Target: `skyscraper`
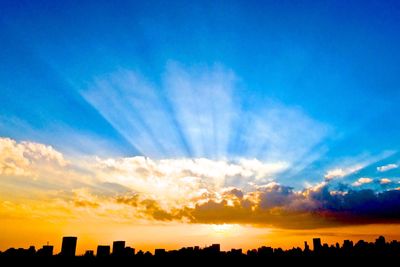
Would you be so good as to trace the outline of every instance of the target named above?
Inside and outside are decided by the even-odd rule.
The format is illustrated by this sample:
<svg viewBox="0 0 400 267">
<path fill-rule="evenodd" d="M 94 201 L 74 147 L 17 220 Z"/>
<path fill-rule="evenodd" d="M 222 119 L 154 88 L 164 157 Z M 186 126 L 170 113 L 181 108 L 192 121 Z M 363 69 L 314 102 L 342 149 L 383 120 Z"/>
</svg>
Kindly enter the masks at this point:
<svg viewBox="0 0 400 267">
<path fill-rule="evenodd" d="M 321 243 L 321 239 L 319 238 L 313 238 L 313 248 L 314 252 L 316 252 L 320 251 L 322 247 Z"/>
<path fill-rule="evenodd" d="M 69 237 L 63 237 L 62 243 L 61 254 L 62 256 L 66 256 L 71 257 L 75 256 L 77 241 L 77 237 L 73 237 L 71 236 Z"/>
<path fill-rule="evenodd" d="M 125 241 L 114 241 L 113 244 L 113 249 L 112 254 L 116 256 L 120 256 L 124 255 L 125 245 Z"/>
</svg>

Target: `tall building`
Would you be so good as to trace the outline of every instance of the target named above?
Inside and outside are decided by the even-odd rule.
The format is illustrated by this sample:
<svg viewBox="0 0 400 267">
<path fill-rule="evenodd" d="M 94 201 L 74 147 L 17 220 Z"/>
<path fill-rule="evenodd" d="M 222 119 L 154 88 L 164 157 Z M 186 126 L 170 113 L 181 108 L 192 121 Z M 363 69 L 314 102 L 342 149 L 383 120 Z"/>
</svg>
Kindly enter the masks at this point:
<svg viewBox="0 0 400 267">
<path fill-rule="evenodd" d="M 78 237 L 74 237 L 70 236 L 71 237 L 63 237 L 62 243 L 61 254 L 63 256 L 74 257 L 76 252 L 77 238 Z"/>
<path fill-rule="evenodd" d="M 322 247 L 321 243 L 321 239 L 319 238 L 313 238 L 313 248 L 314 252 L 316 252 L 320 251 Z"/>
<path fill-rule="evenodd" d="M 97 248 L 96 256 L 98 257 L 109 256 L 110 254 L 110 246 L 106 245 L 99 245 Z"/>
<path fill-rule="evenodd" d="M 112 254 L 116 256 L 120 256 L 124 255 L 125 247 L 125 241 L 114 241 L 113 244 L 113 249 Z"/>
<path fill-rule="evenodd" d="M 309 251 L 309 246 L 307 242 L 308 241 L 304 241 L 304 250 L 305 252 L 309 252 L 310 250 Z"/>
<path fill-rule="evenodd" d="M 376 240 L 375 243 L 376 247 L 377 247 L 381 248 L 385 246 L 386 242 L 384 237 L 383 236 L 379 236 Z"/>
</svg>

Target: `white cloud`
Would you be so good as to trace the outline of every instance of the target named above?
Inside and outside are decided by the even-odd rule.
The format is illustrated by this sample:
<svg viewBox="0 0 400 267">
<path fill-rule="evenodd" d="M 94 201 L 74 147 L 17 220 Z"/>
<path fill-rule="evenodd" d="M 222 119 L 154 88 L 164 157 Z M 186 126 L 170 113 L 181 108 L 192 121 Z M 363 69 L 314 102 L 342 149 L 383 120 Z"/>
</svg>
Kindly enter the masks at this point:
<svg viewBox="0 0 400 267">
<path fill-rule="evenodd" d="M 343 159 L 339 159 L 343 167 L 336 167 L 331 169 L 327 171 L 324 177 L 328 181 L 337 178 L 342 178 L 355 173 L 371 165 L 372 164 L 382 160 L 393 155 L 397 151 L 385 151 L 377 155 L 372 156 L 367 154 L 362 155 L 352 158 Z"/>
<path fill-rule="evenodd" d="M 373 179 L 365 177 L 361 177 L 363 178 L 360 178 L 355 182 L 351 185 L 356 186 L 361 186 L 361 185 L 370 183 L 374 180 Z"/>
<path fill-rule="evenodd" d="M 231 180 L 238 180 L 242 184 L 266 182 L 264 178 L 271 181 L 275 175 L 287 169 L 290 165 L 286 162 L 263 162 L 256 159 L 241 159 L 234 161 L 205 159 L 207 158 L 185 159 L 153 159 L 141 156 L 112 158 L 84 157 L 66 160 L 62 153 L 49 146 L 31 142 L 20 142 L 7 138 L 0 138 L 0 177 L 9 177 L 2 182 L 16 189 L 15 195 L 24 192 L 27 187 L 31 193 L 38 192 L 46 192 L 47 189 L 81 192 L 77 189 L 86 188 L 94 190 L 100 195 L 106 195 L 111 188 L 103 188 L 102 184 L 115 184 L 131 192 L 138 192 L 143 195 L 159 201 L 167 206 L 186 204 L 188 200 L 197 198 L 205 194 L 219 194 L 228 186 L 227 181 L 231 178 L 229 186 L 236 186 Z M 34 179 L 34 185 L 25 181 L 20 183 L 21 179 Z"/>
<path fill-rule="evenodd" d="M 63 167 L 67 165 L 67 161 L 64 158 L 62 154 L 54 149 L 53 147 L 37 143 L 29 142 L 21 142 L 19 145 L 23 148 L 25 157 L 31 160 L 43 162 L 43 161 L 50 162 L 54 162 Z"/>
<path fill-rule="evenodd" d="M 152 196 L 165 202 L 184 202 L 189 199 L 198 197 L 199 192 L 220 193 L 226 186 L 227 179 L 232 178 L 240 179 L 241 183 L 246 181 L 255 183 L 262 178 L 271 178 L 276 174 L 288 168 L 288 163 L 284 162 L 267 163 L 259 161 L 255 159 L 243 159 L 233 162 L 222 160 L 212 160 L 203 158 L 191 159 L 170 159 L 156 160 L 144 157 L 139 156 L 128 158 L 116 158 L 102 159 L 98 158 L 96 162 L 88 165 L 89 169 L 95 170 L 97 177 L 104 181 L 118 183 L 139 192 Z"/>
<path fill-rule="evenodd" d="M 380 184 L 388 184 L 392 182 L 390 179 L 386 178 L 382 178 L 381 180 L 380 178 Z"/>
<path fill-rule="evenodd" d="M 398 165 L 396 164 L 389 164 L 385 165 L 377 167 L 377 169 L 379 172 L 383 172 L 393 169 L 398 168 Z"/>
<path fill-rule="evenodd" d="M 65 167 L 67 163 L 62 154 L 50 146 L 37 143 L 24 141 L 19 143 L 9 138 L 0 138 L 0 175 L 17 176 L 25 176 L 32 175 L 33 170 L 41 165 L 45 166 L 50 165 L 58 165 L 61 167 Z"/>
<path fill-rule="evenodd" d="M 364 168 L 364 165 L 362 164 L 356 164 L 358 165 L 351 166 L 344 168 L 338 168 L 330 170 L 328 170 L 324 177 L 325 177 L 326 180 L 331 180 L 337 178 L 341 178 L 347 176 L 356 172 Z"/>
<path fill-rule="evenodd" d="M 26 175 L 29 173 L 27 169 L 30 163 L 28 159 L 24 155 L 24 150 L 22 146 L 17 144 L 15 141 L 8 138 L 0 138 L 0 175 Z"/>
</svg>

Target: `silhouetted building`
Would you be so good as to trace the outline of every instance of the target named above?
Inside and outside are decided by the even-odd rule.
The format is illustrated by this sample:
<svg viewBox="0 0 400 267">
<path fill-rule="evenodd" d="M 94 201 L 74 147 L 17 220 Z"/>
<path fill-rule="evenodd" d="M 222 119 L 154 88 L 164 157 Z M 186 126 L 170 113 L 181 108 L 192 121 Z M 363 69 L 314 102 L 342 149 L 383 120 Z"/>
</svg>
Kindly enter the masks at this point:
<svg viewBox="0 0 400 267">
<path fill-rule="evenodd" d="M 124 255 L 129 256 L 134 256 L 135 254 L 135 249 L 128 246 L 129 247 L 125 247 L 124 251 Z"/>
<path fill-rule="evenodd" d="M 239 266 L 255 266 L 259 263 L 267 263 L 273 267 L 277 262 L 282 263 L 289 259 L 293 259 L 301 264 L 304 259 L 308 262 L 330 263 L 338 259 L 339 264 L 354 260 L 358 263 L 353 266 L 371 266 L 360 264 L 360 260 L 364 260 L 372 266 L 392 266 L 392 264 L 383 264 L 382 260 L 386 259 L 398 261 L 400 257 L 400 242 L 394 240 L 387 243 L 384 237 L 380 236 L 373 242 L 360 240 L 353 247 L 353 241 L 345 240 L 342 247 L 338 243 L 328 245 L 327 243 L 321 244 L 320 238 L 313 238 L 314 252 L 310 251 L 309 243 L 304 242 L 304 250 L 298 247 L 294 247 L 290 249 L 275 248 L 264 246 L 257 249 L 248 250 L 247 254 L 243 254 L 242 249 L 232 249 L 228 251 L 221 251 L 218 243 L 203 248 L 197 247 L 184 247 L 178 250 L 172 250 L 168 251 L 160 248 L 155 250 L 154 256 L 148 251 L 140 251 L 135 255 L 135 248 L 125 247 L 125 241 L 114 241 L 112 250 L 114 255 L 123 255 L 123 257 L 110 257 L 110 246 L 97 246 L 97 258 L 94 257 L 94 251 L 88 250 L 85 254 L 74 259 L 77 241 L 77 237 L 64 237 L 62 245 L 62 255 L 72 257 L 53 257 L 53 246 L 46 245 L 37 251 L 33 245 L 28 248 L 10 248 L 0 254 L 0 266 L 65 266 L 69 265 L 80 266 L 97 266 L 96 263 L 105 263 L 105 266 L 147 266 L 155 266 L 164 265 L 181 266 L 173 263 L 186 263 L 182 266 L 189 266 L 193 263 L 204 265 L 211 262 L 222 262 L 228 265 Z M 325 257 L 329 261 L 320 260 Z M 8 261 L 14 263 L 7 265 Z"/>
<path fill-rule="evenodd" d="M 125 247 L 125 241 L 114 241 L 113 244 L 113 249 L 112 254 L 116 256 L 120 256 L 124 255 Z"/>
<path fill-rule="evenodd" d="M 385 243 L 385 238 L 383 236 L 379 236 L 376 240 L 375 245 L 379 248 L 381 248 L 385 246 L 386 242 Z"/>
<path fill-rule="evenodd" d="M 210 248 L 211 248 L 212 251 L 217 252 L 219 253 L 220 251 L 220 244 L 212 244 Z"/>
<path fill-rule="evenodd" d="M 27 254 L 32 256 L 33 255 L 37 252 L 36 251 L 35 246 L 30 246 L 27 251 Z"/>
<path fill-rule="evenodd" d="M 44 245 L 42 248 L 37 251 L 37 254 L 40 256 L 49 257 L 53 255 L 53 246 L 48 245 Z"/>
<path fill-rule="evenodd" d="M 308 241 L 304 241 L 304 252 L 309 252 L 310 251 L 309 246 L 307 242 Z"/>
<path fill-rule="evenodd" d="M 61 254 L 62 256 L 66 256 L 71 257 L 75 256 L 76 250 L 77 241 L 77 237 L 63 237 L 62 243 Z"/>
<path fill-rule="evenodd" d="M 93 257 L 94 255 L 94 251 L 92 250 L 87 250 L 84 255 L 86 257 Z"/>
<path fill-rule="evenodd" d="M 204 251 L 208 254 L 215 255 L 219 253 L 220 253 L 220 244 L 212 244 L 211 246 L 207 247 L 204 248 Z"/>
<path fill-rule="evenodd" d="M 233 256 L 241 256 L 242 254 L 242 249 L 231 249 L 230 253 L 229 254 Z"/>
<path fill-rule="evenodd" d="M 353 241 L 349 240 L 344 240 L 343 245 L 343 249 L 348 250 L 353 248 Z"/>
<path fill-rule="evenodd" d="M 257 249 L 257 251 L 258 255 L 261 256 L 271 256 L 273 253 L 273 249 L 270 247 L 263 246 Z"/>
<path fill-rule="evenodd" d="M 99 257 L 109 256 L 110 254 L 110 246 L 106 245 L 98 245 L 97 249 L 96 256 Z"/>
<path fill-rule="evenodd" d="M 313 251 L 316 252 L 320 251 L 322 247 L 321 243 L 321 239 L 319 238 L 313 238 Z"/>
<path fill-rule="evenodd" d="M 166 253 L 165 249 L 155 249 L 155 256 L 162 256 L 166 254 Z"/>
</svg>

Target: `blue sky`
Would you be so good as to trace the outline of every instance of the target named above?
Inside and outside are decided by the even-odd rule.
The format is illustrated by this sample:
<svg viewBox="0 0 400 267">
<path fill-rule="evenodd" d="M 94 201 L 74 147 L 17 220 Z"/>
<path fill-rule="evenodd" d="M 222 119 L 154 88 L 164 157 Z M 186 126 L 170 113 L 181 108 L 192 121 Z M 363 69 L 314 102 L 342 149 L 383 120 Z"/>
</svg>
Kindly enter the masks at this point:
<svg viewBox="0 0 400 267">
<path fill-rule="evenodd" d="M 48 144 L 69 155 L 128 156 L 141 155 L 158 158 L 195 157 L 218 158 L 255 158 L 265 161 L 288 161 L 292 166 L 279 178 L 287 184 L 297 186 L 321 180 L 331 170 L 340 169 L 351 182 L 363 177 L 398 179 L 398 167 L 381 173 L 376 167 L 398 163 L 400 124 L 398 119 L 400 94 L 400 55 L 399 48 L 400 4 L 396 1 L 311 1 L 252 1 L 143 1 L 64 1 L 2 1 L 0 5 L 0 135 L 18 140 L 28 140 Z"/>
</svg>

